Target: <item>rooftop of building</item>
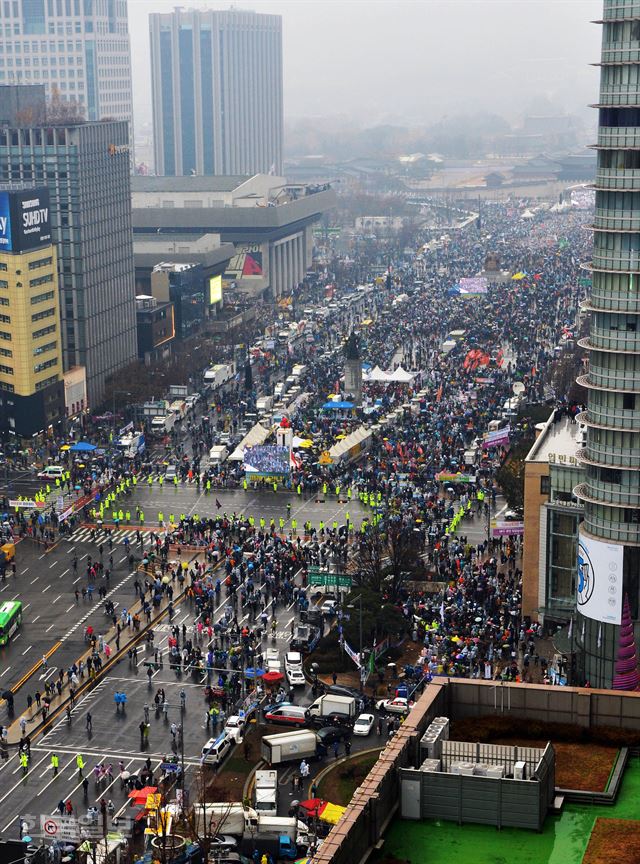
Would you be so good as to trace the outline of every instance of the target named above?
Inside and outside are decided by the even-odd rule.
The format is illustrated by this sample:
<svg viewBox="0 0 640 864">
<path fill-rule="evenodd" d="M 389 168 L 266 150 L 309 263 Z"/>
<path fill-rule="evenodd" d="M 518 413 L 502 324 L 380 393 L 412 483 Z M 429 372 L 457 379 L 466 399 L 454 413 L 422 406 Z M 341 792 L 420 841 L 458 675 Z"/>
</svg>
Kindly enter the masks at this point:
<svg viewBox="0 0 640 864">
<path fill-rule="evenodd" d="M 133 193 L 140 192 L 173 192 L 177 193 L 202 192 L 231 192 L 250 179 L 251 175 L 221 175 L 207 176 L 201 175 L 177 176 L 134 175 L 131 179 L 131 189 Z"/>
<path fill-rule="evenodd" d="M 550 416 L 543 427 L 526 457 L 526 462 L 540 462 L 545 463 L 556 460 L 560 457 L 568 457 L 575 456 L 580 445 L 579 438 L 581 426 L 565 414 L 557 417 L 557 409 L 552 411 Z"/>
</svg>

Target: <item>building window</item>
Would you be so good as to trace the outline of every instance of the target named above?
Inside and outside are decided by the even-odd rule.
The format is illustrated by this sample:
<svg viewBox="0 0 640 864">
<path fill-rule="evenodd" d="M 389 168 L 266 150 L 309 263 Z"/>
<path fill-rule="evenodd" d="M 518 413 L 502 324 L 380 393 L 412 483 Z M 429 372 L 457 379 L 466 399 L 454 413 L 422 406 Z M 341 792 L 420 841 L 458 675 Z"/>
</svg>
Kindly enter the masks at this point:
<svg viewBox="0 0 640 864">
<path fill-rule="evenodd" d="M 11 333 L 4 331 L 0 331 L 0 339 L 1 339 L 5 341 L 11 341 L 12 337 Z"/>
<path fill-rule="evenodd" d="M 9 375 L 13 375 L 13 368 L 8 366 L 2 365 L 0 365 L 0 373 Z"/>
<path fill-rule="evenodd" d="M 0 347 L 0 355 L 2 356 L 9 357 L 13 357 L 13 353 L 11 350 Z"/>
<path fill-rule="evenodd" d="M 46 257 L 48 258 L 39 259 L 29 262 L 28 266 L 29 270 L 34 270 L 43 267 L 52 265 L 52 257 Z"/>
<path fill-rule="evenodd" d="M 47 292 L 33 296 L 30 300 L 31 305 L 35 305 L 42 302 L 54 299 L 54 291 L 49 291 Z"/>
<path fill-rule="evenodd" d="M 30 280 L 29 284 L 31 288 L 44 284 L 53 282 L 53 274 L 49 273 L 37 278 Z"/>
<path fill-rule="evenodd" d="M 5 306 L 9 306 L 9 299 L 5 297 L 0 297 L 0 305 Z"/>
<path fill-rule="evenodd" d="M 622 480 L 622 473 L 620 469 L 608 468 L 609 467 L 600 468 L 600 481 L 615 484 L 621 484 Z"/>
<path fill-rule="evenodd" d="M 38 321 L 55 315 L 55 309 L 51 308 L 34 314 L 31 317 L 32 322 Z M 0 315 L 0 321 L 3 320 L 3 316 Z M 9 316 L 5 316 L 10 321 Z"/>
<path fill-rule="evenodd" d="M 627 524 L 640 524 L 640 509 L 624 509 L 624 522 Z"/>
<path fill-rule="evenodd" d="M 632 393 L 623 393 L 623 409 L 628 410 L 635 410 L 636 402 L 636 394 Z"/>
<path fill-rule="evenodd" d="M 0 288 L 4 288 L 5 289 L 9 287 L 8 284 L 9 283 L 5 280 L 0 280 Z"/>
<path fill-rule="evenodd" d="M 547 474 L 547 476 L 540 476 L 540 495 L 550 495 L 550 478 Z"/>
<path fill-rule="evenodd" d="M 33 332 L 32 339 L 36 339 L 48 334 L 56 331 L 56 326 L 57 325 L 53 324 Z"/>
<path fill-rule="evenodd" d="M 34 368 L 34 373 L 39 373 L 58 364 L 58 358 L 56 357 L 51 359 L 35 365 Z"/>
<path fill-rule="evenodd" d="M 57 383 L 58 379 L 57 375 L 55 375 L 36 383 L 35 388 L 36 392 L 43 390 L 55 383 Z M 2 386 L 6 389 L 6 385 Z"/>
<path fill-rule="evenodd" d="M 58 343 L 54 341 L 37 347 L 33 349 L 33 355 L 38 356 L 43 353 L 56 349 Z"/>
<path fill-rule="evenodd" d="M 11 317 L 7 315 L 1 314 L 0 315 L 0 322 L 5 323 L 11 323 Z"/>
</svg>

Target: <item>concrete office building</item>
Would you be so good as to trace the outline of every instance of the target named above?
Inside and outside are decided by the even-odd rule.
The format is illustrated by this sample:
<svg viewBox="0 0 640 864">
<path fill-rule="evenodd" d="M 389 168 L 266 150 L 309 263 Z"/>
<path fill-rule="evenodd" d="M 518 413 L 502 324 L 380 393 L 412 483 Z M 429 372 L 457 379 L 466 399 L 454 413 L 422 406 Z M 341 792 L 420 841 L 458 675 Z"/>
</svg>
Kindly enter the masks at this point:
<svg viewBox="0 0 640 864">
<path fill-rule="evenodd" d="M 127 123 L 115 121 L 54 126 L 0 126 L 0 182 L 34 182 L 47 185 L 50 193 L 52 237 L 57 245 L 61 311 L 64 370 L 79 366 L 86 367 L 88 404 L 95 408 L 103 399 L 105 379 L 137 358 L 133 247 L 131 225 L 130 168 Z"/>
<path fill-rule="evenodd" d="M 221 11 L 176 9 L 170 14 L 150 14 L 151 67 L 155 173 L 159 175 L 217 175 L 265 173 L 280 173 L 282 166 L 283 118 L 282 73 L 282 22 L 279 16 L 236 10 Z"/>
<path fill-rule="evenodd" d="M 106 117 L 132 122 L 132 101 L 129 36 L 128 31 L 127 0 L 14 0 L 1 3 L 0 29 L 0 84 L 43 84 L 49 98 L 56 90 L 62 100 L 76 100 L 84 107 L 86 119 L 96 121 Z"/>
<path fill-rule="evenodd" d="M 234 243 L 235 253 L 224 269 L 225 283 L 252 298 L 276 300 L 292 294 L 311 265 L 313 246 L 313 227 L 336 203 L 335 191 L 325 186 L 289 186 L 283 177 L 257 175 L 253 177 L 158 177 L 138 176 L 132 177 L 133 224 L 136 259 L 139 245 L 147 260 L 155 244 L 158 248 L 157 264 L 164 260 L 201 261 L 206 249 L 214 253 L 205 237 L 216 238 L 220 245 L 218 259 L 223 260 L 225 244 Z M 181 258 L 172 258 L 171 251 L 186 254 Z M 202 245 L 202 254 L 198 253 L 197 245 Z"/>
<path fill-rule="evenodd" d="M 584 503 L 584 521 L 581 525 L 578 552 L 577 620 L 574 628 L 586 678 L 594 688 L 615 686 L 615 666 L 624 594 L 628 596 L 635 623 L 640 616 L 640 193 L 640 3 L 604 0 L 600 90 L 598 103 L 599 123 L 597 149 L 596 194 L 591 293 L 583 308 L 591 314 L 590 334 L 579 343 L 589 352 L 588 372 L 578 380 L 588 389 L 587 410 L 577 418 L 587 426 L 586 446 L 577 453 L 585 468 L 586 480 L 575 487 L 575 495 Z"/>
<path fill-rule="evenodd" d="M 48 190 L 44 187 L 28 187 L 20 185 L 0 187 L 0 431 L 23 438 L 28 438 L 53 426 L 64 416 L 64 387 L 62 379 L 62 356 L 60 338 L 58 277 L 55 246 L 52 241 Z"/>
</svg>

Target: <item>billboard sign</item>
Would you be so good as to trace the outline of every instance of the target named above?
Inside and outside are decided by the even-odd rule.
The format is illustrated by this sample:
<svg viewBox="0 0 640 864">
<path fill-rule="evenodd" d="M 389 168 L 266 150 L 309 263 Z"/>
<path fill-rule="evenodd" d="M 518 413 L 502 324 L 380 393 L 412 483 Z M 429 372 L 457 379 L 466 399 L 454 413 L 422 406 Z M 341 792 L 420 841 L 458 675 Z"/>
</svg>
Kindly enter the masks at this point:
<svg viewBox="0 0 640 864">
<path fill-rule="evenodd" d="M 491 524 L 491 533 L 494 538 L 509 536 L 519 536 L 524 534 L 524 523 L 520 521 L 500 521 L 494 520 Z"/>
<path fill-rule="evenodd" d="M 222 276 L 220 275 L 209 278 L 209 305 L 214 305 L 222 300 Z"/>
<path fill-rule="evenodd" d="M 34 189 L 10 191 L 0 191 L 0 251 L 22 253 L 51 243 L 50 205 L 48 188 L 43 187 Z"/>
<path fill-rule="evenodd" d="M 620 624 L 622 615 L 623 578 L 623 546 L 611 544 L 589 537 L 584 533 L 580 533 L 578 544 L 577 567 L 577 609 L 585 617 L 605 623 Z"/>
<path fill-rule="evenodd" d="M 264 274 L 263 269 L 263 252 L 261 244 L 244 244 L 240 243 L 235 245 L 236 253 L 230 261 L 225 272 L 225 278 L 236 281 L 249 278 L 263 278 Z"/>
</svg>

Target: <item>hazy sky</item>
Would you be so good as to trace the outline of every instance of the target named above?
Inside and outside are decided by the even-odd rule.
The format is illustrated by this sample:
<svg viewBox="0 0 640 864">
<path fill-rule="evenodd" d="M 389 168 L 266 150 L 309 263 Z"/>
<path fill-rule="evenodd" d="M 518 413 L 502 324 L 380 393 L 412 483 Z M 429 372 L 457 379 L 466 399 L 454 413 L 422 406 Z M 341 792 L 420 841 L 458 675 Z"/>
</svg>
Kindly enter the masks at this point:
<svg viewBox="0 0 640 864">
<path fill-rule="evenodd" d="M 382 122 L 423 123 L 462 113 L 491 110 L 511 118 L 542 105 L 546 96 L 560 109 L 590 117 L 584 106 L 597 101 L 598 69 L 588 65 L 599 58 L 601 27 L 588 22 L 601 17 L 601 0 L 352 0 L 254 0 L 234 6 L 283 16 L 284 90 L 286 119 L 309 116 L 350 115 L 356 122 L 367 125 Z M 171 11 L 178 3 L 173 0 L 129 0 L 136 126 L 151 120 L 148 14 L 153 11 Z M 183 7 L 228 8 L 230 4 L 184 1 Z"/>
</svg>

